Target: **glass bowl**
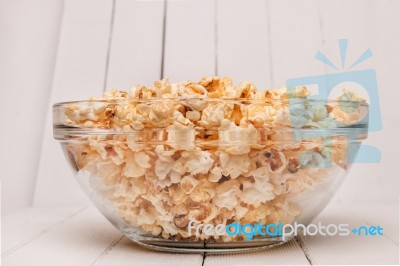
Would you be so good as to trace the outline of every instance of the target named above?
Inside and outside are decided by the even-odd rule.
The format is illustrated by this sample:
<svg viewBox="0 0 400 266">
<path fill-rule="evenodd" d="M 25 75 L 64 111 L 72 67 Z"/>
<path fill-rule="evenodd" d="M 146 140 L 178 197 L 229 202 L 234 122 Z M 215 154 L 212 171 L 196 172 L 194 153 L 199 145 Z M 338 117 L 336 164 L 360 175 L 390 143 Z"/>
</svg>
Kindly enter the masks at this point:
<svg viewBox="0 0 400 266">
<path fill-rule="evenodd" d="M 58 103 L 53 106 L 54 122 L 54 136 L 60 143 L 68 162 L 74 171 L 79 184 L 103 215 L 121 232 L 136 243 L 154 249 L 178 252 L 230 252 L 269 248 L 286 242 L 294 237 L 295 233 L 283 236 L 278 227 L 296 223 L 307 226 L 323 210 L 339 187 L 354 160 L 362 140 L 366 138 L 368 126 L 368 105 L 360 102 L 340 100 L 314 100 L 302 98 L 274 99 L 252 99 L 242 98 L 220 99 L 138 99 L 121 98 L 113 100 L 95 100 Z"/>
</svg>

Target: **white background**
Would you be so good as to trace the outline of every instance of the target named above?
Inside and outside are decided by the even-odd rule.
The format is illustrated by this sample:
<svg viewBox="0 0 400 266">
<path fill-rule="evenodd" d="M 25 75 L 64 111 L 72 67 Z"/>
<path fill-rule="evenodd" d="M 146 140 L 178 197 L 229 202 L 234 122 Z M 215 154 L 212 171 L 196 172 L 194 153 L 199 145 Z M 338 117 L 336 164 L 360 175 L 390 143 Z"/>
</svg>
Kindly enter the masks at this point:
<svg viewBox="0 0 400 266">
<path fill-rule="evenodd" d="M 400 91 L 397 87 L 400 65 L 400 1 L 352 1 L 202 0 L 169 1 L 166 9 L 163 1 L 105 0 L 0 0 L 0 46 L 1 182 L 2 214 L 32 206 L 82 205 L 88 202 L 75 181 L 58 144 L 52 137 L 52 124 L 51 105 L 59 101 L 86 99 L 113 87 L 127 89 L 139 83 L 149 84 L 163 76 L 173 81 L 188 79 L 198 80 L 203 75 L 229 75 L 237 82 L 244 80 L 254 81 L 260 89 L 281 86 L 289 78 L 336 72 L 313 59 L 318 49 L 340 66 L 340 60 L 337 39 L 349 38 L 347 62 L 352 62 L 369 47 L 375 55 L 353 70 L 376 69 L 384 130 L 370 133 L 367 143 L 380 148 L 383 158 L 380 164 L 355 164 L 335 197 L 336 202 L 380 203 L 398 202 L 400 184 L 399 141 L 397 137 L 400 127 L 399 97 Z"/>
</svg>

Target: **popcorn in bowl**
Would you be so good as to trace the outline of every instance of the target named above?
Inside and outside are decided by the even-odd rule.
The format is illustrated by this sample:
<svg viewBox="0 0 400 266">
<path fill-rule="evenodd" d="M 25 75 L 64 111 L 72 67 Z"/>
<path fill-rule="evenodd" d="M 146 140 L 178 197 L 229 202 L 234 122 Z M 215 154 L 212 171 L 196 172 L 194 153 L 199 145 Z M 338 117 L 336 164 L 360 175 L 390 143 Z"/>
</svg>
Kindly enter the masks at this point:
<svg viewBox="0 0 400 266">
<path fill-rule="evenodd" d="M 242 82 L 237 86 L 228 78 L 206 77 L 197 82 L 169 83 L 166 79 L 155 82 L 153 86 L 136 86 L 128 92 L 115 90 L 105 93 L 99 98 L 94 97 L 87 101 L 67 102 L 54 105 L 54 135 L 60 142 L 69 162 L 77 174 L 78 181 L 104 215 L 122 232 L 137 243 L 154 248 L 176 251 L 225 252 L 270 247 L 287 241 L 275 235 L 256 235 L 249 241 L 246 232 L 235 234 L 220 229 L 229 227 L 233 224 L 291 224 L 295 222 L 307 224 L 324 208 L 343 179 L 356 152 L 352 152 L 366 135 L 367 122 L 364 118 L 368 108 L 364 100 L 347 91 L 337 101 L 308 99 L 309 93 L 305 87 L 259 91 L 249 82 Z"/>
</svg>

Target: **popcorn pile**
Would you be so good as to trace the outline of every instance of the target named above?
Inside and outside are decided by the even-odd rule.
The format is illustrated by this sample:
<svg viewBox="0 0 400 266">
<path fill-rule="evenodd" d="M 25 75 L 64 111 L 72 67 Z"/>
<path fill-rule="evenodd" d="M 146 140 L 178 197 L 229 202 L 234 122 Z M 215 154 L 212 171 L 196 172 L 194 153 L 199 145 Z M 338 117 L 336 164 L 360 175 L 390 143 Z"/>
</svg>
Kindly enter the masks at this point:
<svg viewBox="0 0 400 266">
<path fill-rule="evenodd" d="M 350 123 L 360 118 L 358 112 L 346 112 L 337 106 L 311 105 L 306 101 L 309 93 L 305 87 L 299 87 L 290 92 L 284 88 L 276 90 L 258 91 L 253 84 L 244 81 L 235 86 L 229 78 L 207 77 L 196 82 L 169 83 L 167 79 L 156 81 L 152 87 L 138 86 L 127 92 L 114 90 L 103 94 L 102 98 L 93 98 L 84 105 L 72 104 L 65 109 L 66 125 L 93 130 L 104 130 L 109 133 L 90 134 L 66 145 L 78 170 L 90 173 L 93 178 L 91 185 L 118 213 L 126 224 L 153 236 L 169 239 L 195 241 L 199 240 L 232 241 L 242 239 L 227 236 L 189 235 L 187 227 L 191 219 L 203 224 L 257 223 L 291 223 L 300 218 L 303 210 L 297 199 L 308 193 L 334 182 L 332 177 L 337 168 L 346 169 L 347 147 L 344 137 L 333 137 L 327 143 L 322 136 L 311 140 L 296 140 L 292 135 L 292 128 L 327 128 L 338 127 L 338 119 Z"/>
</svg>

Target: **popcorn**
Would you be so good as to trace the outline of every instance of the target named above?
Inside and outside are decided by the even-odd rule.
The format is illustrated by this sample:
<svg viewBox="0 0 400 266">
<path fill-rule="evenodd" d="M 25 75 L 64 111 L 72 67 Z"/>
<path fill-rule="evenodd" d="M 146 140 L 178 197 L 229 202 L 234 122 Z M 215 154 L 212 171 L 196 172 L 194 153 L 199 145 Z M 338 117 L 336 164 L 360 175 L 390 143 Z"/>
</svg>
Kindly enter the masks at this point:
<svg viewBox="0 0 400 266">
<path fill-rule="evenodd" d="M 166 121 L 173 111 L 172 105 L 171 103 L 157 102 L 156 102 L 151 105 L 150 110 L 148 117 L 149 117 L 150 121 L 152 121 L 154 125 L 161 124 Z"/>
<path fill-rule="evenodd" d="M 242 205 L 236 205 L 235 208 L 235 214 L 238 219 L 239 219 L 243 218 L 248 211 L 249 210 L 245 207 L 240 206 Z"/>
<path fill-rule="evenodd" d="M 214 206 L 213 205 L 210 209 L 203 206 L 200 207 L 200 208 L 193 210 L 189 212 L 188 217 L 190 219 L 195 219 L 195 220 L 200 222 L 207 223 L 216 217 L 217 213 L 217 208 Z"/>
<path fill-rule="evenodd" d="M 313 151 L 308 151 L 310 150 L 303 152 L 302 152 L 299 157 L 299 163 L 303 166 L 311 167 L 316 168 L 324 168 L 325 166 L 325 161 L 321 154 Z"/>
<path fill-rule="evenodd" d="M 241 98 L 254 98 L 255 94 L 257 90 L 255 86 L 252 83 L 244 81 L 239 84 L 239 87 L 236 94 L 236 97 Z"/>
<path fill-rule="evenodd" d="M 179 230 L 179 229 L 173 222 L 161 221 L 157 223 L 163 228 L 163 232 L 171 235 L 175 235 L 178 234 Z"/>
<path fill-rule="evenodd" d="M 312 110 L 314 115 L 313 116 L 313 120 L 317 122 L 320 121 L 322 121 L 327 118 L 328 114 L 327 108 L 324 106 L 312 106 Z"/>
<path fill-rule="evenodd" d="M 179 215 L 174 218 L 174 224 L 179 228 L 186 228 L 187 224 L 188 226 L 189 220 L 186 216 L 187 215 Z"/>
<path fill-rule="evenodd" d="M 225 128 L 219 130 L 220 148 L 230 154 L 237 155 L 245 154 L 249 153 L 252 145 L 258 143 L 260 137 L 259 133 L 255 127 L 251 123 L 246 127 L 236 126 L 235 122 L 231 122 L 228 127 L 223 127 Z"/>
<path fill-rule="evenodd" d="M 68 154 L 73 157 L 74 157 L 74 161 L 76 162 L 76 167 L 79 169 L 83 169 L 88 168 L 97 162 L 100 158 L 100 156 L 98 152 L 92 150 L 89 145 L 85 146 L 86 145 L 74 144 L 70 144 L 68 148 Z"/>
<path fill-rule="evenodd" d="M 227 97 L 234 97 L 234 91 L 232 88 L 232 82 L 230 78 L 226 77 L 222 78 L 216 77 L 203 77 L 200 81 L 199 83 L 207 89 L 208 95 L 206 95 L 210 98 L 218 98 L 226 96 Z"/>
<path fill-rule="evenodd" d="M 103 180 L 106 185 L 113 185 L 113 181 L 114 183 L 117 179 L 118 180 L 122 170 L 120 166 L 115 164 L 111 161 L 109 160 L 105 161 L 99 160 L 96 164 L 97 172 L 96 170 L 96 175 L 102 180 Z"/>
<path fill-rule="evenodd" d="M 210 153 L 206 151 L 202 151 L 197 149 L 193 154 L 186 162 L 184 166 L 187 172 L 191 173 L 193 175 L 200 174 L 204 174 L 208 173 L 212 166 L 214 162 L 213 158 L 212 158 Z"/>
<path fill-rule="evenodd" d="M 304 86 L 291 90 L 284 88 L 259 92 L 251 82 L 242 82 L 236 87 L 228 77 L 203 77 L 198 83 L 186 81 L 172 84 L 166 79 L 155 82 L 153 86 L 148 87 L 141 85 L 132 88 L 129 93 L 115 90 L 104 93 L 100 99 L 110 102 L 89 102 L 84 107 L 72 104 L 65 109 L 66 124 L 70 126 L 97 129 L 111 129 L 116 133 L 92 135 L 84 141 L 71 143 L 66 147 L 69 155 L 76 164 L 76 169 L 90 174 L 92 189 L 102 194 L 117 212 L 126 227 L 133 226 L 135 230 L 141 230 L 151 237 L 179 240 L 207 240 L 211 237 L 202 233 L 197 237 L 189 236 L 187 229 L 190 218 L 198 222 L 225 225 L 233 222 L 248 223 L 289 223 L 302 218 L 303 208 L 300 201 L 320 186 L 328 186 L 334 182 L 330 177 L 334 171 L 344 171 L 347 167 L 347 145 L 345 137 L 333 137 L 330 143 L 319 137 L 300 141 L 293 136 L 292 128 L 335 128 L 344 123 L 355 123 L 362 115 L 360 109 L 348 104 L 343 106 L 314 105 L 307 102 L 308 90 Z M 357 104 L 365 101 L 349 91 L 345 91 L 338 99 Z M 216 236 L 210 238 L 218 242 L 240 241 L 242 237 Z"/>
<path fill-rule="evenodd" d="M 222 170 L 222 174 L 231 178 L 234 179 L 238 177 L 242 174 L 245 174 L 249 172 L 252 166 L 251 162 L 248 155 L 247 154 L 241 155 L 229 155 L 226 153 L 221 153 L 220 155 L 220 159 Z"/>
<path fill-rule="evenodd" d="M 147 232 L 151 233 L 153 236 L 157 236 L 161 234 L 162 228 L 160 226 L 150 225 L 142 225 L 142 229 Z"/>
<path fill-rule="evenodd" d="M 222 168 L 221 168 L 217 166 L 218 167 L 214 167 L 210 172 L 209 177 L 208 175 L 208 180 L 211 182 L 218 182 L 222 177 Z"/>
<path fill-rule="evenodd" d="M 137 216 L 136 220 L 136 224 L 140 226 L 141 225 L 150 225 L 154 223 L 156 221 L 154 217 L 144 209 L 142 208 Z"/>
<path fill-rule="evenodd" d="M 183 175 L 186 173 L 186 170 L 184 166 L 186 161 L 186 159 L 182 157 L 180 158 L 174 162 L 171 172 L 170 177 L 172 183 L 178 183 Z"/>
<path fill-rule="evenodd" d="M 215 189 L 215 185 L 203 178 L 200 182 L 190 194 L 190 197 L 192 201 L 202 203 L 206 203 L 210 201 L 215 195 L 216 191 Z"/>
<path fill-rule="evenodd" d="M 186 175 L 188 176 L 183 177 L 180 182 L 180 185 L 182 189 L 186 194 L 190 194 L 195 188 L 199 183 L 199 181 L 191 176 L 190 175 Z"/>
<path fill-rule="evenodd" d="M 129 179 L 125 177 L 122 177 L 120 183 L 116 184 L 115 186 L 114 197 L 118 198 L 119 197 L 125 197 L 127 193 L 131 188 L 132 187 L 130 181 L 129 183 Z"/>
<path fill-rule="evenodd" d="M 237 180 L 232 179 L 225 182 L 224 182 L 216 188 L 216 192 L 217 196 L 215 197 L 214 202 L 218 207 L 224 207 L 230 210 L 232 210 L 237 204 L 237 197 L 241 192 L 239 188 L 240 184 Z"/>
<path fill-rule="evenodd" d="M 171 171 L 173 166 L 174 160 L 170 157 L 162 156 L 164 157 L 158 157 L 160 158 L 155 161 L 154 169 L 157 177 L 162 180 L 166 178 L 167 176 Z"/>
<path fill-rule="evenodd" d="M 145 169 L 138 164 L 135 159 L 136 158 L 129 158 L 126 162 L 123 172 L 123 175 L 129 177 L 134 177 L 132 178 L 143 176 L 145 173 Z"/>
<path fill-rule="evenodd" d="M 287 161 L 285 155 L 281 152 L 275 149 L 266 149 L 259 154 L 259 160 L 260 164 L 268 167 L 269 172 L 276 173 L 280 173 L 285 169 L 287 165 Z"/>
<path fill-rule="evenodd" d="M 273 121 L 276 114 L 276 113 L 275 109 L 271 106 L 270 106 L 263 104 L 257 103 L 255 104 L 251 104 L 246 107 L 247 111 L 247 116 L 248 120 L 253 121 L 253 122 L 258 119 L 261 119 L 266 122 L 271 122 Z"/>
<path fill-rule="evenodd" d="M 192 125 L 187 126 L 179 124 L 174 124 L 176 125 L 171 125 L 167 127 L 168 138 L 167 140 L 168 142 L 174 149 L 179 150 L 187 150 L 192 149 L 195 147 L 193 142 L 194 142 L 195 133 L 194 129 Z"/>
<path fill-rule="evenodd" d="M 208 128 L 221 126 L 220 125 L 222 120 L 231 116 L 233 111 L 233 105 L 231 104 L 219 103 L 213 104 L 215 103 L 210 103 L 207 107 L 203 109 L 201 117 L 201 123 L 204 127 Z"/>
<path fill-rule="evenodd" d="M 193 122 L 200 120 L 201 115 L 200 112 L 199 112 L 195 110 L 191 111 L 187 111 L 186 114 L 186 118 L 187 118 Z"/>
<path fill-rule="evenodd" d="M 149 155 L 142 151 L 134 153 L 134 157 L 136 162 L 140 167 L 145 168 L 151 168 L 150 159 L 151 159 Z"/>
<path fill-rule="evenodd" d="M 241 193 L 240 198 L 244 203 L 251 204 L 257 206 L 261 203 L 263 203 L 269 200 L 272 200 L 275 196 L 272 192 L 273 185 L 270 185 L 270 193 L 265 193 L 255 188 L 251 188 L 244 190 L 242 194 Z"/>
</svg>

